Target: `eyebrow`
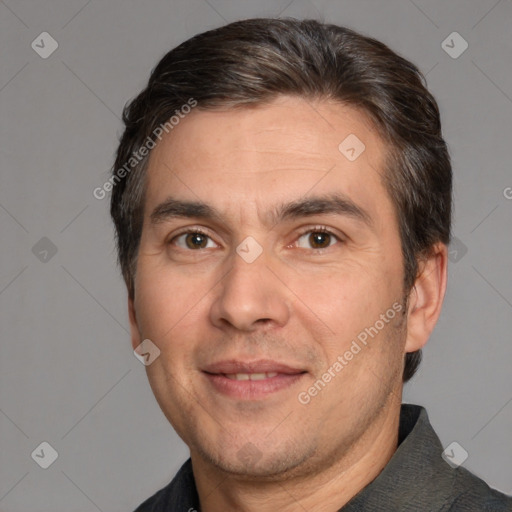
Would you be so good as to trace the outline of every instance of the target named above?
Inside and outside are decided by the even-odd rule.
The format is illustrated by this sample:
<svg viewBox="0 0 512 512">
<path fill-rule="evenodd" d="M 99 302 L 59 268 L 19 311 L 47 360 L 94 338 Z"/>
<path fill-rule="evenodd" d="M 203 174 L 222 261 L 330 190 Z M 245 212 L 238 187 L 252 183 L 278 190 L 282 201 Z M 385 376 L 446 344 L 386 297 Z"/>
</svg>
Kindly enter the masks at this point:
<svg viewBox="0 0 512 512">
<path fill-rule="evenodd" d="M 273 225 L 284 220 L 291 220 L 315 215 L 334 214 L 348 217 L 362 222 L 369 227 L 373 227 L 373 221 L 368 212 L 347 197 L 341 194 L 332 194 L 325 196 L 318 196 L 302 199 L 279 205 L 270 212 L 269 217 Z M 206 203 L 197 201 L 180 200 L 170 197 L 155 207 L 150 216 L 151 223 L 156 224 L 178 218 L 195 218 L 223 222 L 224 218 L 222 214 L 212 206 Z"/>
</svg>

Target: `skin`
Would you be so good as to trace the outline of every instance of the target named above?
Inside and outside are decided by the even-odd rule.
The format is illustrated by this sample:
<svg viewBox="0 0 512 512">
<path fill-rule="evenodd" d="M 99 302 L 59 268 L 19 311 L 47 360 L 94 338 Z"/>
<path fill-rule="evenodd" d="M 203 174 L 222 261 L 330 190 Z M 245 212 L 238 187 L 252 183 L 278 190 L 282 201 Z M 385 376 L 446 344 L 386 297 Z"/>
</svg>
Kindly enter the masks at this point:
<svg viewBox="0 0 512 512">
<path fill-rule="evenodd" d="M 283 97 L 252 109 L 213 111 L 194 110 L 157 145 L 150 156 L 143 228 L 136 271 L 134 299 L 129 304 L 133 348 L 148 338 L 162 351 L 159 357 L 146 368 L 151 387 L 164 414 L 190 450 L 202 511 L 296 511 L 300 506 L 309 511 L 336 511 L 378 475 L 397 448 L 404 354 L 423 348 L 439 316 L 446 285 L 447 250 L 443 243 L 433 247 L 432 255 L 420 263 L 420 274 L 405 304 L 403 263 L 396 211 L 380 179 L 387 148 L 361 112 L 338 103 Z M 274 359 L 307 372 L 294 385 L 259 399 L 236 399 L 217 392 L 202 372 L 205 365 L 225 359 Z M 346 214 L 320 213 L 288 219 L 273 219 L 270 214 L 279 204 L 340 193 L 366 211 L 370 224 Z M 299 403 L 298 394 L 307 390 L 348 350 L 357 335 L 372 325 L 396 303 L 404 309 L 385 325 L 308 404 Z M 150 213 L 169 197 L 207 203 L 222 214 L 218 219 L 174 217 L 152 222 Z M 355 161 L 349 161 L 337 147 L 350 134 L 355 134 L 367 147 Z M 235 250 L 250 235 L 263 248 L 260 257 L 248 264 Z M 195 236 L 182 233 L 198 228 L 205 232 L 202 249 L 186 244 Z M 322 227 L 334 233 L 311 238 Z"/>
</svg>

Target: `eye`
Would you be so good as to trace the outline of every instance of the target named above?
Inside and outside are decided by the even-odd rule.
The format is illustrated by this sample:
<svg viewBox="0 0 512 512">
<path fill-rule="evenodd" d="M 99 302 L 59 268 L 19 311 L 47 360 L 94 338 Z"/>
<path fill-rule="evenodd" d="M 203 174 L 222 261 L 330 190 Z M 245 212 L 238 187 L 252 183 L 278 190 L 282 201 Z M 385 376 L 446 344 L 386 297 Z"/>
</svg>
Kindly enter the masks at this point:
<svg viewBox="0 0 512 512">
<path fill-rule="evenodd" d="M 325 249 L 329 247 L 335 243 L 340 240 L 335 234 L 324 228 L 314 228 L 316 229 L 311 229 L 302 234 L 298 239 L 297 246 L 301 248 L 312 249 Z"/>
<path fill-rule="evenodd" d="M 210 248 L 217 246 L 210 237 L 204 233 L 196 230 L 183 233 L 174 237 L 171 241 L 176 245 L 181 248 L 194 250 Z"/>
</svg>

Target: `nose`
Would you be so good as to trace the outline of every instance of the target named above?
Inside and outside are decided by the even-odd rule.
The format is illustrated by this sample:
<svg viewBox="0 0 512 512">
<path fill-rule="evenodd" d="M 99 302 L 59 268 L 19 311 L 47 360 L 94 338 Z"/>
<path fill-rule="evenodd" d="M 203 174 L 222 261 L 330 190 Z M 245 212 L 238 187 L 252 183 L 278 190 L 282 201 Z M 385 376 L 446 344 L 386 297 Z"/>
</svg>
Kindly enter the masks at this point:
<svg viewBox="0 0 512 512">
<path fill-rule="evenodd" d="M 269 267 L 269 262 L 264 253 L 251 263 L 247 262 L 236 253 L 230 259 L 230 268 L 218 284 L 217 293 L 211 307 L 210 314 L 212 323 L 217 327 L 225 328 L 230 326 L 241 331 L 254 331 L 263 327 L 282 327 L 287 323 L 290 315 L 290 306 L 286 286 Z"/>
</svg>

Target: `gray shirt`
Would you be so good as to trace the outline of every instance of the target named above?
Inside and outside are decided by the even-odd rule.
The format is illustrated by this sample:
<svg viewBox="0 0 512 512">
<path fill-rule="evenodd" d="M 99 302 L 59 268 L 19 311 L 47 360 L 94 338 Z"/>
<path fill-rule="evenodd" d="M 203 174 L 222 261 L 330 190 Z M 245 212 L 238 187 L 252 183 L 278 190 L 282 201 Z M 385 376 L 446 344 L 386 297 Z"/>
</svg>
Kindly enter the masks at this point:
<svg viewBox="0 0 512 512">
<path fill-rule="evenodd" d="M 421 406 L 410 404 L 402 404 L 400 414 L 398 448 L 380 474 L 349 501 L 338 512 L 512 512 L 512 496 L 508 496 L 490 488 L 485 482 L 462 467 L 453 467 L 442 458 L 443 447 L 438 437 L 430 424 L 426 410 Z M 190 458 L 181 468 L 171 483 L 140 505 L 135 512 L 201 512 Z"/>
</svg>

